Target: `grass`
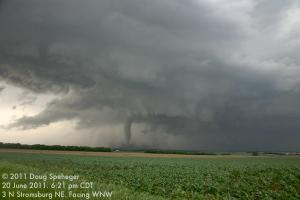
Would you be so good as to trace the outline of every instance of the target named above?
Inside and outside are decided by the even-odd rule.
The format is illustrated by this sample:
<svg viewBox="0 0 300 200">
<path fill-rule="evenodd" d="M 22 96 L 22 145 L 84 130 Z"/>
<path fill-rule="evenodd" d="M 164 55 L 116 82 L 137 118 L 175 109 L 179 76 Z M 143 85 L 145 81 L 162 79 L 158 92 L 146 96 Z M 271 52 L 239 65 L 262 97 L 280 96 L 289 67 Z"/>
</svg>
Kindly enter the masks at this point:
<svg viewBox="0 0 300 200">
<path fill-rule="evenodd" d="M 114 192 L 111 199 L 221 199 L 300 199 L 300 161 L 299 157 L 286 156 L 264 156 L 247 157 L 213 156 L 202 159 L 157 158 L 134 158 L 90 157 L 70 155 L 53 155 L 31 154 L 9 153 L 0 153 L 0 173 L 19 173 L 23 172 L 28 173 L 32 172 L 36 173 L 45 174 L 54 173 L 75 174 L 80 176 L 80 180 L 73 182 L 79 184 L 84 181 L 89 182 L 93 182 L 95 186 L 92 190 L 82 189 L 74 189 L 72 191 L 81 193 L 94 190 Z M 42 192 L 53 192 L 56 190 L 49 188 L 44 188 Z M 24 191 L 36 191 L 36 189 L 24 189 Z M 52 183 L 49 179 L 46 184 Z M 66 199 L 75 199 L 73 198 L 63 198 Z M 22 180 L 17 181 L 22 183 Z"/>
</svg>

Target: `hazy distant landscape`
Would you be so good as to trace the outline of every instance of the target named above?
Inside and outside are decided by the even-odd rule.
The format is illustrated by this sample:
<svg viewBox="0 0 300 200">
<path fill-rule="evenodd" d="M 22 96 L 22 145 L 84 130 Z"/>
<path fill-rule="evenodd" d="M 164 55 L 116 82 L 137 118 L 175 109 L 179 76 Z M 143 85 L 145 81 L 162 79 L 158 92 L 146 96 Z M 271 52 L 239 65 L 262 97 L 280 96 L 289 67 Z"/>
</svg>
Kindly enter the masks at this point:
<svg viewBox="0 0 300 200">
<path fill-rule="evenodd" d="M 290 152 L 285 151 L 283 152 L 269 151 L 265 151 L 257 152 L 259 151 L 237 152 L 223 152 L 211 151 L 189 150 L 175 150 L 159 149 L 136 147 L 115 147 L 111 148 L 105 147 L 99 147 L 77 146 L 72 146 L 52 145 L 48 145 L 36 144 L 32 145 L 16 143 L 4 143 L 0 142 L 0 149 L 22 149 L 27 150 L 25 149 L 32 150 L 50 150 L 67 151 L 90 152 L 140 152 L 154 154 L 170 154 L 193 155 L 248 155 L 256 156 L 261 155 L 299 155 L 300 157 L 300 152 Z"/>
</svg>

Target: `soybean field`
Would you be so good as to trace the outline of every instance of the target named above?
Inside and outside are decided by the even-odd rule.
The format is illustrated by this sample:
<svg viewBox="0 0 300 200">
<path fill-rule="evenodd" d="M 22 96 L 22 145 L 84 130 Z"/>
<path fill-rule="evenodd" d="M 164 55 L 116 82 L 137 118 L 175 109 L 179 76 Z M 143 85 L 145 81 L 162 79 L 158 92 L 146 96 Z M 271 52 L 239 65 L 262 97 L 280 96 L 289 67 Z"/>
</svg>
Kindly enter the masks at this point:
<svg viewBox="0 0 300 200">
<path fill-rule="evenodd" d="M 2 174 L 2 191 L 6 192 L 2 199 L 15 199 L 7 196 L 10 190 L 20 191 L 17 195 L 24 195 L 23 199 L 34 199 L 34 197 L 26 197 L 26 193 L 36 193 L 37 189 L 41 193 L 54 194 L 55 191 L 64 191 L 64 197 L 51 196 L 51 199 L 100 199 L 99 197 L 93 196 L 92 191 L 111 192 L 111 196 L 103 196 L 101 199 L 144 199 L 148 200 L 179 199 L 208 199 L 212 200 L 223 199 L 286 199 L 295 200 L 300 199 L 300 158 L 295 156 L 200 156 L 193 158 L 171 158 L 115 157 L 67 155 L 29 154 L 0 152 L 0 173 Z M 49 178 L 50 174 L 54 175 L 61 174 L 79 176 L 79 179 L 69 180 L 63 180 L 66 184 L 59 188 L 58 182 Z M 9 174 L 27 174 L 27 180 L 19 178 L 12 180 Z M 82 187 L 82 183 L 92 183 L 92 188 Z M 39 176 L 47 175 L 47 180 L 38 180 Z M 37 183 L 35 187 L 29 187 L 28 181 Z M 37 175 L 32 180 L 28 179 L 30 174 Z M 3 183 L 10 184 L 9 188 L 3 188 Z M 49 196 L 40 198 L 49 199 Z M 9 177 L 3 177 L 6 173 Z M 19 186 L 19 189 L 13 188 Z"/>
</svg>

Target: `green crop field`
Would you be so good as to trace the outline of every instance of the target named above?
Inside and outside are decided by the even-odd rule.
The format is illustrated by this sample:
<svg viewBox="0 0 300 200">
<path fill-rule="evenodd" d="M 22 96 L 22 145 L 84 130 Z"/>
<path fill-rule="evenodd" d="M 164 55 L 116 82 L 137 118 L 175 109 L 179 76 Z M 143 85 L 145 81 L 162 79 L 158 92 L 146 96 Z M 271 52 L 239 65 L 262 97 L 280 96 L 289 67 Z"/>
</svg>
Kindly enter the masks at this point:
<svg viewBox="0 0 300 200">
<path fill-rule="evenodd" d="M 270 199 L 295 200 L 300 199 L 300 158 L 295 156 L 259 156 L 253 157 L 207 156 L 199 159 L 181 158 L 151 158 L 113 157 L 94 157 L 70 155 L 49 155 L 37 154 L 3 153 L 0 153 L 0 172 L 2 175 L 2 199 L 18 199 L 13 197 L 9 198 L 7 196 L 10 190 L 21 191 L 24 193 L 36 192 L 38 190 L 45 193 L 49 193 L 64 190 L 66 195 L 65 199 L 152 199 L 154 200 L 165 199 Z M 59 187 L 58 182 L 52 180 L 40 181 L 36 179 L 30 180 L 22 178 L 19 176 L 30 173 L 43 175 L 58 174 L 78 175 L 80 179 L 71 181 L 65 181 L 66 185 Z M 99 198 L 91 196 L 78 196 L 85 193 L 92 193 L 92 191 L 112 192 L 112 196 Z M 29 181 L 34 182 L 38 182 L 36 188 L 28 188 L 14 189 L 13 184 L 21 185 L 24 183 L 29 184 Z M 80 185 L 82 182 L 93 183 L 93 188 L 75 188 L 74 184 Z M 10 179 L 11 175 L 22 174 L 14 179 Z M 3 177 L 3 173 L 9 175 L 9 177 Z M 58 197 L 52 197 L 52 199 L 63 199 Z M 35 199 L 32 196 L 28 199 Z M 71 195 L 78 194 L 76 197 Z"/>
</svg>

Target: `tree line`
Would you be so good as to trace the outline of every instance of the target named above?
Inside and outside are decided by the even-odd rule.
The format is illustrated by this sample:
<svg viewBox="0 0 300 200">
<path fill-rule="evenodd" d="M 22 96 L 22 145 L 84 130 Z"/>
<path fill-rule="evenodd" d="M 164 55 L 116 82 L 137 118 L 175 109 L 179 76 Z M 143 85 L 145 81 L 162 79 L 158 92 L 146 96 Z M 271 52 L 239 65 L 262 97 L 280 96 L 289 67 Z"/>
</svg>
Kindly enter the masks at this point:
<svg viewBox="0 0 300 200">
<path fill-rule="evenodd" d="M 101 147 L 96 147 L 78 146 L 69 146 L 53 145 L 49 145 L 37 144 L 31 145 L 16 143 L 4 143 L 0 142 L 0 148 L 7 148 L 20 149 L 24 149 L 43 150 L 52 150 L 71 151 L 81 151 L 100 152 L 110 152 L 112 151 L 111 148 Z"/>
</svg>

